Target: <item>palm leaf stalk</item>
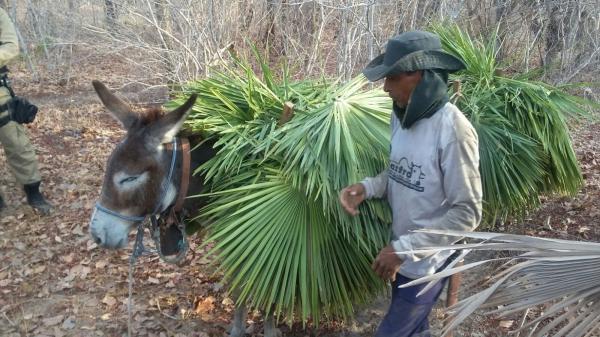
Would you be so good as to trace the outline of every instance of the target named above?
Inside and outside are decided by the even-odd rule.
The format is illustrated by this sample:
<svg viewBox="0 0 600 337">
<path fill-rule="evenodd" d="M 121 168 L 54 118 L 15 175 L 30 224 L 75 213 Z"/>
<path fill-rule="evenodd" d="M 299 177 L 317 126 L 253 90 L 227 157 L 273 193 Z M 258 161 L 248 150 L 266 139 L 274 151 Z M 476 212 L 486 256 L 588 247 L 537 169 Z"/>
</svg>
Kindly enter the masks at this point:
<svg viewBox="0 0 600 337">
<path fill-rule="evenodd" d="M 503 76 L 500 66 L 496 61 L 496 34 L 491 35 L 487 43 L 474 39 L 456 26 L 437 26 L 433 29 L 440 35 L 444 50 L 465 60 L 467 67 L 452 78 L 462 83 L 461 97 L 456 101 L 459 108 L 468 116 L 479 135 L 482 180 L 485 204 L 484 209 L 485 218 L 484 226 L 492 228 L 496 220 L 503 220 L 510 215 L 522 216 L 527 211 L 539 205 L 539 195 L 556 193 L 570 196 L 578 191 L 582 183 L 581 172 L 569 137 L 567 119 L 590 116 L 585 107 L 591 104 L 565 92 L 560 88 L 522 76 L 514 77 Z"/>
<path fill-rule="evenodd" d="M 545 304 L 546 308 L 535 317 L 526 321 L 518 330 L 533 329 L 534 336 L 578 337 L 589 336 L 600 328 L 600 285 L 597 281 L 600 277 L 600 243 L 583 242 L 507 234 L 427 230 L 423 231 L 432 235 L 446 235 L 474 239 L 473 243 L 443 247 L 425 248 L 414 252 L 434 253 L 446 250 L 463 249 L 463 257 L 474 251 L 504 251 L 519 252 L 516 256 L 487 259 L 470 263 L 460 267 L 452 267 L 433 275 L 416 280 L 406 286 L 429 282 L 429 286 L 450 275 L 472 269 L 491 262 L 505 261 L 504 266 L 500 272 L 491 273 L 492 278 L 484 289 L 460 301 L 449 309 L 449 315 L 443 331 L 444 336 L 479 309 L 488 314 L 501 317 L 521 312 L 537 305 Z M 543 326 L 538 327 L 540 322 L 544 322 Z M 579 277 L 573 275 L 584 275 Z"/>
<path fill-rule="evenodd" d="M 185 90 L 199 93 L 199 99 L 186 123 L 186 128 L 193 132 L 217 138 L 218 154 L 201 168 L 211 189 L 209 205 L 203 210 L 203 218 L 209 225 L 207 243 L 212 243 L 215 259 L 237 301 L 289 320 L 299 319 L 306 323 L 311 318 L 316 325 L 321 318 L 350 317 L 356 303 L 364 303 L 385 290 L 384 284 L 372 273 L 370 266 L 375 254 L 389 239 L 390 212 L 384 202 L 369 202 L 356 220 L 345 215 L 338 204 L 337 197 L 340 189 L 368 175 L 375 175 L 386 167 L 389 144 L 389 122 L 391 101 L 379 89 L 364 91 L 366 80 L 361 76 L 343 85 L 324 80 L 289 81 L 285 70 L 280 84 L 257 53 L 262 72 L 262 79 L 244 62 L 238 59 L 236 65 L 216 72 L 209 78 L 190 83 Z M 294 117 L 283 125 L 277 125 L 286 101 L 294 102 Z"/>
</svg>

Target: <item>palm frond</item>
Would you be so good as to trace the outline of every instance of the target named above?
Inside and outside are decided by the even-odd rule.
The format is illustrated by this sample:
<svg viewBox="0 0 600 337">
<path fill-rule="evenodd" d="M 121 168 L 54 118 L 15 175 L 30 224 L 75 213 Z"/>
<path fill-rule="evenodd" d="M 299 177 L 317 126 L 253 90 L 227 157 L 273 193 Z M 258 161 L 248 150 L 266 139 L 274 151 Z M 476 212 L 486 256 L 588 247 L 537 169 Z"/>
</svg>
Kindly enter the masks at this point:
<svg viewBox="0 0 600 337">
<path fill-rule="evenodd" d="M 366 302 L 373 293 L 373 284 L 381 291 L 382 284 L 371 271 L 369 266 L 374 252 L 372 245 L 362 237 L 345 238 L 339 235 L 335 225 L 327 220 L 319 203 L 307 198 L 305 193 L 288 184 L 282 172 L 273 170 L 253 183 L 240 181 L 235 184 L 243 187 L 219 192 L 217 197 L 205 211 L 204 215 L 212 221 L 210 241 L 215 243 L 213 250 L 228 283 L 238 294 L 238 300 L 289 319 L 300 317 L 305 321 L 310 317 L 320 317 L 324 315 L 350 316 L 354 305 Z M 383 234 L 379 241 L 384 241 L 388 236 Z"/>
<path fill-rule="evenodd" d="M 485 250 L 521 252 L 515 256 L 482 260 L 460 267 L 450 268 L 436 274 L 416 280 L 406 286 L 428 282 L 436 282 L 452 274 L 478 267 L 486 263 L 505 260 L 504 268 L 489 281 L 486 288 L 462 300 L 449 309 L 449 316 L 444 329 L 444 336 L 478 309 L 488 314 L 501 317 L 521 312 L 537 305 L 545 304 L 547 308 L 524 324 L 521 330 L 535 328 L 535 336 L 577 337 L 588 336 L 600 328 L 600 285 L 597 281 L 600 277 L 600 243 L 583 242 L 494 233 L 423 230 L 432 235 L 445 235 L 470 238 L 477 241 L 468 244 L 420 249 L 414 252 L 433 253 L 446 250 L 463 249 L 468 253 Z M 540 328 L 536 328 L 541 321 L 546 323 Z"/>
<path fill-rule="evenodd" d="M 577 192 L 582 183 L 582 177 L 570 139 L 568 131 L 567 118 L 589 117 L 585 108 L 591 106 L 590 102 L 582 100 L 565 92 L 559 88 L 523 77 L 509 77 L 501 75 L 502 71 L 496 60 L 496 32 L 489 37 L 486 44 L 482 39 L 473 39 L 455 25 L 439 26 L 432 28 L 440 36 L 445 50 L 465 60 L 468 67 L 451 78 L 461 82 L 462 93 L 457 105 L 470 119 L 480 137 L 481 170 L 484 187 L 484 227 L 491 228 L 498 219 L 502 220 L 511 215 L 521 216 L 527 211 L 539 205 L 538 195 L 556 193 L 569 195 Z"/>
</svg>

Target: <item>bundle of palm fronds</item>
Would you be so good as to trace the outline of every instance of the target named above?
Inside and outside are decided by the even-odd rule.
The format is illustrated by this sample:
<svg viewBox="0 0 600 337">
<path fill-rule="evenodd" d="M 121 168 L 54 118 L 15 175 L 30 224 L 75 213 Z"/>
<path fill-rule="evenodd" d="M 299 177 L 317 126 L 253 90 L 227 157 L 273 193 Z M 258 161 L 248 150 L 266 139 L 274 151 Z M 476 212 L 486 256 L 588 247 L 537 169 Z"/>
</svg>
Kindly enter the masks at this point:
<svg viewBox="0 0 600 337">
<path fill-rule="evenodd" d="M 460 267 L 451 268 L 437 274 L 414 281 L 406 286 L 428 282 L 436 282 L 452 274 L 474 268 L 489 262 L 506 261 L 504 270 L 498 273 L 494 273 L 486 288 L 458 303 L 449 309 L 448 321 L 444 329 L 444 335 L 461 323 L 478 308 L 500 317 L 524 311 L 527 319 L 527 310 L 541 304 L 547 304 L 546 308 L 537 314 L 536 318 L 525 320 L 518 330 L 534 330 L 530 336 L 567 336 L 572 337 L 589 336 L 600 328 L 600 248 L 600 243 L 581 242 L 516 235 L 494 233 L 441 231 L 430 230 L 425 232 L 435 235 L 447 235 L 475 239 L 475 243 L 419 250 L 423 252 L 433 253 L 446 250 L 465 249 L 462 258 L 473 251 L 519 251 L 524 252 L 514 257 L 495 258 L 470 263 Z M 544 322 L 543 326 L 538 328 L 540 322 Z"/>
<path fill-rule="evenodd" d="M 504 219 L 508 216 L 520 216 L 539 204 L 539 195 L 552 193 L 575 194 L 583 181 L 577 160 L 569 137 L 567 119 L 589 115 L 585 109 L 589 103 L 558 88 L 528 78 L 524 75 L 511 77 L 505 76 L 496 60 L 497 42 L 495 35 L 490 36 L 487 43 L 473 39 L 455 26 L 448 27 L 438 26 L 434 29 L 440 36 L 445 50 L 463 59 L 468 67 L 452 78 L 460 81 L 462 90 L 456 104 L 469 118 L 479 135 L 482 180 L 485 204 L 484 209 L 485 218 L 483 226 L 492 228 L 496 219 Z"/>
<path fill-rule="evenodd" d="M 214 243 L 214 253 L 231 291 L 235 293 L 238 301 L 288 319 L 300 318 L 304 322 L 311 318 L 317 323 L 324 315 L 349 317 L 357 303 L 365 302 L 384 290 L 383 284 L 370 270 L 371 260 L 388 239 L 390 214 L 383 202 L 372 202 L 362 209 L 359 218 L 353 219 L 343 213 L 339 205 L 337 195 L 342 188 L 367 176 L 377 174 L 386 167 L 389 139 L 390 99 L 380 90 L 363 91 L 367 80 L 359 77 L 343 85 L 330 81 L 320 80 L 290 81 L 285 70 L 281 82 L 277 84 L 270 68 L 257 56 L 262 65 L 262 79 L 246 63 L 237 59 L 235 67 L 216 72 L 209 78 L 188 84 L 187 90 L 199 93 L 199 99 L 185 126 L 192 131 L 216 138 L 217 155 L 202 167 L 211 189 L 209 206 L 201 212 L 209 224 L 208 242 Z M 293 104 L 293 118 L 285 123 L 281 120 L 285 103 Z"/>
</svg>

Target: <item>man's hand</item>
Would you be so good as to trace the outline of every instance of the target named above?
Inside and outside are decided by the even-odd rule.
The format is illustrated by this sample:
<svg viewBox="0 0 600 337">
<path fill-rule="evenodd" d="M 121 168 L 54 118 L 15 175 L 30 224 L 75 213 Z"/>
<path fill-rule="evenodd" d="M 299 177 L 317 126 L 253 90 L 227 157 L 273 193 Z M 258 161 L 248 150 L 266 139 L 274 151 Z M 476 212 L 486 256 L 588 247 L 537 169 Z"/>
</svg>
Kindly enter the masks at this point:
<svg viewBox="0 0 600 337">
<path fill-rule="evenodd" d="M 399 258 L 395 252 L 394 248 L 390 244 L 381 250 L 372 265 L 372 268 L 378 276 L 385 280 L 395 281 L 396 273 L 398 272 L 403 261 Z"/>
<path fill-rule="evenodd" d="M 340 202 L 343 208 L 350 214 L 354 216 L 359 214 L 358 207 L 366 198 L 366 194 L 365 187 L 361 183 L 357 183 L 349 186 L 343 189 L 340 193 Z"/>
</svg>

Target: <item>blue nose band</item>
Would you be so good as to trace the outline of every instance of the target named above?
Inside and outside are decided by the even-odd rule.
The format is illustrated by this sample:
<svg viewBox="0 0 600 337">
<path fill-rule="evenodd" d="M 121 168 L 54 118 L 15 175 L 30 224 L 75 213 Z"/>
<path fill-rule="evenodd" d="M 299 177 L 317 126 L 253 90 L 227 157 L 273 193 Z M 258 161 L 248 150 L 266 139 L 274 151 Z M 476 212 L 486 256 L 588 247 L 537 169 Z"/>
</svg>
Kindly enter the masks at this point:
<svg viewBox="0 0 600 337">
<path fill-rule="evenodd" d="M 117 213 L 117 212 L 111 210 L 104 207 L 99 203 L 96 203 L 95 208 L 95 212 L 97 212 L 107 214 L 125 221 L 133 222 L 138 223 L 136 222 L 141 222 L 145 220 L 145 216 L 129 216 Z"/>
</svg>

